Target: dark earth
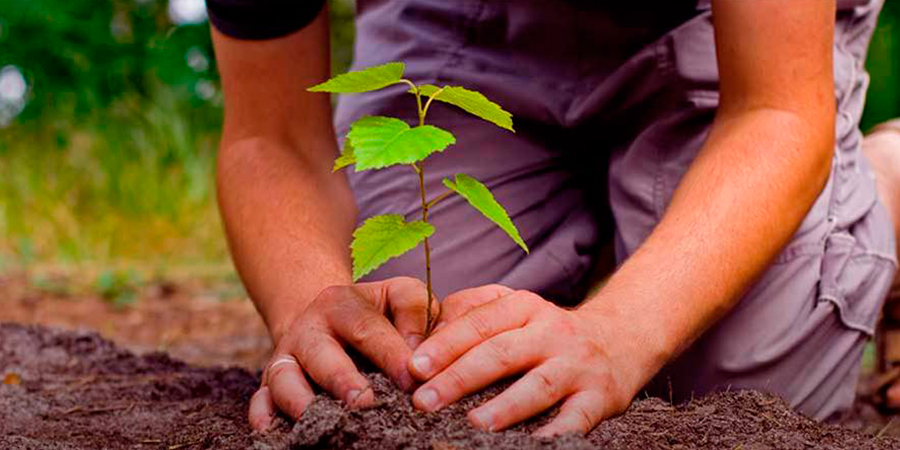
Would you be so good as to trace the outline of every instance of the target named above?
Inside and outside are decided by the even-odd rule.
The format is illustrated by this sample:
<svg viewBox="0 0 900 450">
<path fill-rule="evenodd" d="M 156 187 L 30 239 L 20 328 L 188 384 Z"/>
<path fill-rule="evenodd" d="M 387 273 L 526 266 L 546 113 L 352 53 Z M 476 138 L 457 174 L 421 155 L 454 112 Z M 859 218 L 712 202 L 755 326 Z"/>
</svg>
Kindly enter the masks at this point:
<svg viewBox="0 0 900 450">
<path fill-rule="evenodd" d="M 625 415 L 605 422 L 585 437 L 567 436 L 549 440 L 535 440 L 528 433 L 550 418 L 546 415 L 515 429 L 497 434 L 475 431 L 467 424 L 464 412 L 498 392 L 499 386 L 432 415 L 413 411 L 408 395 L 398 391 L 380 374 L 369 374 L 378 400 L 376 407 L 350 412 L 328 397 L 321 394 L 296 425 L 277 418 L 275 428 L 266 435 L 254 434 L 245 420 L 248 401 L 258 383 L 258 375 L 241 368 L 204 368 L 177 361 L 160 352 L 137 356 L 92 332 L 62 330 L 33 325 L 5 323 L 0 326 L 0 449 L 289 449 L 416 449 L 439 450 L 487 449 L 717 449 L 736 450 L 789 449 L 900 449 L 900 439 L 886 436 L 887 426 L 873 434 L 844 427 L 820 424 L 791 411 L 781 400 L 756 392 L 731 392 L 716 394 L 674 407 L 656 398 L 636 401 Z"/>
</svg>

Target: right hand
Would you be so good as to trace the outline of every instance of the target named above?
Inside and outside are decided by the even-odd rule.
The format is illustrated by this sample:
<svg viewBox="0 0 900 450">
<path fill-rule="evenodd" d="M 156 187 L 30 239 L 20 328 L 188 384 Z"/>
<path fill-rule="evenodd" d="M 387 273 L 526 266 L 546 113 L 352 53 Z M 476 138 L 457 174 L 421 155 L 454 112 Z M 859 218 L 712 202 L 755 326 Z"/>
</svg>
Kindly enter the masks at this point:
<svg viewBox="0 0 900 450">
<path fill-rule="evenodd" d="M 264 431 L 270 426 L 277 409 L 297 420 L 315 397 L 306 376 L 328 392 L 351 407 L 364 407 L 374 403 L 374 394 L 367 380 L 358 370 L 344 349 L 346 345 L 353 347 L 374 363 L 403 390 L 410 390 L 415 383 L 406 367 L 412 351 L 423 341 L 427 306 L 425 285 L 419 280 L 401 277 L 382 281 L 330 287 L 324 290 L 296 316 L 277 338 L 274 352 L 263 374 L 260 388 L 252 397 L 249 410 L 249 422 L 256 431 Z M 432 309 L 436 315 L 440 305 L 434 300 Z"/>
</svg>

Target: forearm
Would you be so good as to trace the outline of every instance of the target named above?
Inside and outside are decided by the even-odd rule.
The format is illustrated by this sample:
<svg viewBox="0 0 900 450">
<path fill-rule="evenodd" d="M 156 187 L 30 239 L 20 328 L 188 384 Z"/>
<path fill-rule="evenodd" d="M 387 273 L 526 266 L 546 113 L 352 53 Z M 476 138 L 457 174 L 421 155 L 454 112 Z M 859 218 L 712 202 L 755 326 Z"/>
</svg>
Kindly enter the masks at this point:
<svg viewBox="0 0 900 450">
<path fill-rule="evenodd" d="M 252 298 L 276 341 L 285 326 L 325 287 L 350 282 L 349 242 L 355 220 L 356 210 L 345 175 L 330 172 L 337 150 L 331 119 L 331 105 L 327 96 L 306 92 L 306 88 L 324 80 L 329 74 L 327 14 L 323 11 L 315 21 L 301 31 L 281 38 L 262 41 L 244 41 L 231 38 L 212 30 L 225 96 L 225 117 L 217 171 L 218 199 L 234 262 Z"/>
<path fill-rule="evenodd" d="M 287 323 L 327 286 L 350 284 L 349 244 L 356 213 L 353 199 L 344 176 L 305 161 L 297 149 L 283 142 L 255 138 L 238 142 L 227 148 L 223 148 L 219 158 L 218 183 L 219 203 L 234 262 L 249 293 L 265 321 L 273 338 L 279 337 Z"/>
<path fill-rule="evenodd" d="M 832 135 L 828 127 L 812 123 L 791 112 L 762 109 L 733 115 L 721 114 L 711 132 L 709 139 L 680 184 L 662 221 L 635 254 L 626 261 L 601 292 L 584 305 L 583 309 L 602 311 L 622 318 L 630 329 L 622 331 L 635 337 L 634 348 L 649 352 L 649 364 L 657 369 L 684 349 L 734 305 L 741 295 L 766 268 L 795 232 L 827 180 L 830 169 Z"/>
<path fill-rule="evenodd" d="M 790 240 L 827 182 L 833 152 L 835 111 L 832 47 L 836 9 L 835 0 L 798 0 L 787 3 L 777 0 L 736 1 L 712 0 L 720 97 L 719 107 L 708 138 L 676 190 L 665 215 L 646 241 L 611 279 L 607 286 L 584 307 L 587 314 L 598 311 L 620 320 L 612 320 L 640 357 L 644 371 L 634 376 L 648 378 L 726 313 Z"/>
</svg>

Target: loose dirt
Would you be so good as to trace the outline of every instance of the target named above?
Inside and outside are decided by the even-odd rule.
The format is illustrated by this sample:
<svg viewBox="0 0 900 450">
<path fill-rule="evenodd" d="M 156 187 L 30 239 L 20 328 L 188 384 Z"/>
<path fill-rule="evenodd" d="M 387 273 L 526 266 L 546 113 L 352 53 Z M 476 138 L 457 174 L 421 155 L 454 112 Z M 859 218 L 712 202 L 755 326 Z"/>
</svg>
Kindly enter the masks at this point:
<svg viewBox="0 0 900 450">
<path fill-rule="evenodd" d="M 180 360 L 199 365 L 235 365 L 257 371 L 267 360 L 271 345 L 264 324 L 236 281 L 192 276 L 177 280 L 159 279 L 129 287 L 134 297 L 129 304 L 117 304 L 98 292 L 92 281 L 97 276 L 48 272 L 37 275 L 20 272 L 0 275 L 0 321 L 48 325 L 62 328 L 95 330 L 124 347 L 137 353 L 163 351 Z"/>
<path fill-rule="evenodd" d="M 258 383 L 257 375 L 240 368 L 204 368 L 181 363 L 160 352 L 137 356 L 92 333 L 7 323 L 0 325 L 0 449 L 289 449 L 395 449 L 452 450 L 475 449 L 723 449 L 730 450 L 795 449 L 900 449 L 900 440 L 884 436 L 879 437 L 846 428 L 819 424 L 794 413 L 780 400 L 755 392 L 720 393 L 675 407 L 655 398 L 637 401 L 626 414 L 605 422 L 587 436 L 567 436 L 550 440 L 532 439 L 528 433 L 548 419 L 546 415 L 508 432 L 495 433 L 477 432 L 466 424 L 465 411 L 499 392 L 498 386 L 433 415 L 414 411 L 406 394 L 397 391 L 382 375 L 369 374 L 379 403 L 367 410 L 349 411 L 328 397 L 321 394 L 296 425 L 280 417 L 270 434 L 252 434 L 245 419 L 248 401 Z"/>
</svg>

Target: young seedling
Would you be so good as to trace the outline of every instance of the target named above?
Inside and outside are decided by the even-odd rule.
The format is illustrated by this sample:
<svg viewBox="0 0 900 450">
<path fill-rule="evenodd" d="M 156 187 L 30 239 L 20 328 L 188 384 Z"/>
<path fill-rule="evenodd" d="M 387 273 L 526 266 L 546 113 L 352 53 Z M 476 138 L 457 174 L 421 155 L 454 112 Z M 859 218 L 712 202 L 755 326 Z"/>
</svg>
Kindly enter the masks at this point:
<svg viewBox="0 0 900 450">
<path fill-rule="evenodd" d="M 334 172 L 353 164 L 356 172 L 406 164 L 417 174 L 421 201 L 421 221 L 406 222 L 402 215 L 390 214 L 371 217 L 355 230 L 351 247 L 354 282 L 390 259 L 402 255 L 423 243 L 425 259 L 427 310 L 425 337 L 430 334 L 438 318 L 432 315 L 432 302 L 431 251 L 428 238 L 436 231 L 429 221 L 429 211 L 439 202 L 454 194 L 460 195 L 472 206 L 502 229 L 527 253 L 528 249 L 506 211 L 495 199 L 487 187 L 472 177 L 461 173 L 443 180 L 447 191 L 429 200 L 425 189 L 423 161 L 432 154 L 443 151 L 456 142 L 454 135 L 447 131 L 425 123 L 430 106 L 436 100 L 453 105 L 514 133 L 511 114 L 479 93 L 456 86 L 417 85 L 403 77 L 404 63 L 394 62 L 383 65 L 340 75 L 324 83 L 311 87 L 308 91 L 349 94 L 378 90 L 395 84 L 404 83 L 410 86 L 409 92 L 415 96 L 419 124 L 414 127 L 396 118 L 376 116 L 363 117 L 352 124 L 345 141 L 342 153 L 334 162 Z"/>
</svg>

